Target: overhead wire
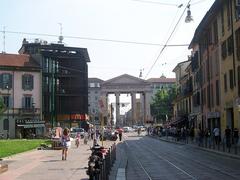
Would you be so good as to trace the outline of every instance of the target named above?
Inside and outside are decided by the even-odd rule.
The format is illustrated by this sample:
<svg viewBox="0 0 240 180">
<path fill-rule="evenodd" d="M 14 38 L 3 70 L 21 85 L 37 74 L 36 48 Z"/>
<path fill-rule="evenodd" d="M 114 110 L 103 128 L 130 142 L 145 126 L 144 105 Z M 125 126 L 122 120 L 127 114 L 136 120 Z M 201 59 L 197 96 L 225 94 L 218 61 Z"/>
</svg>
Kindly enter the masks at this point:
<svg viewBox="0 0 240 180">
<path fill-rule="evenodd" d="M 158 46 L 164 46 L 166 45 L 156 43 L 140 42 L 135 41 L 117 40 L 112 39 L 98 38 L 84 37 L 78 36 L 74 36 L 64 35 L 64 38 L 75 39 L 81 39 L 95 41 L 99 41 L 110 42 L 119 43 L 134 44 L 141 45 Z M 52 34 L 38 33 L 25 32 L 17 31 L 4 31 L 0 30 L 1 33 L 19 34 L 26 35 L 38 36 L 55 37 L 59 37 L 59 35 Z M 189 44 L 171 44 L 166 46 L 170 47 L 187 46 L 189 46 Z"/>
<path fill-rule="evenodd" d="M 149 3 L 162 5 L 169 6 L 173 6 L 178 7 L 181 5 L 177 4 L 165 3 L 152 1 L 142 0 L 131 0 L 133 1 L 145 3 Z"/>
<path fill-rule="evenodd" d="M 191 0 L 189 0 L 183 11 L 183 12 L 177 22 L 172 31 L 165 44 L 160 51 L 157 57 L 149 70 L 144 79 L 146 79 L 149 74 L 152 70 L 155 65 L 160 57 L 167 46 L 168 43 L 175 31 L 183 16 L 185 12 L 188 7 L 189 3 L 190 5 Z"/>
</svg>

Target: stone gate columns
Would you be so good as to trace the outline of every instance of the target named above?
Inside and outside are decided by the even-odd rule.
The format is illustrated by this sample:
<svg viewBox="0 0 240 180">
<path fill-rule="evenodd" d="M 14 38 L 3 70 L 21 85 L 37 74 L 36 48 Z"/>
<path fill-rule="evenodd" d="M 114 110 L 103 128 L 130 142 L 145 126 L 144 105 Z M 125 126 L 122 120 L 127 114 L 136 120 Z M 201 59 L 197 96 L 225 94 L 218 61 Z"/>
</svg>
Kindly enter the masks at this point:
<svg viewBox="0 0 240 180">
<path fill-rule="evenodd" d="M 132 92 L 131 93 L 131 97 L 132 111 L 132 124 L 133 126 L 136 122 L 136 93 Z"/>
<path fill-rule="evenodd" d="M 151 119 L 150 110 L 150 100 L 151 94 L 147 92 L 145 92 L 144 95 L 144 122 L 151 120 L 150 117 Z"/>
<path fill-rule="evenodd" d="M 115 93 L 116 99 L 116 124 L 120 122 L 120 93 Z"/>
</svg>

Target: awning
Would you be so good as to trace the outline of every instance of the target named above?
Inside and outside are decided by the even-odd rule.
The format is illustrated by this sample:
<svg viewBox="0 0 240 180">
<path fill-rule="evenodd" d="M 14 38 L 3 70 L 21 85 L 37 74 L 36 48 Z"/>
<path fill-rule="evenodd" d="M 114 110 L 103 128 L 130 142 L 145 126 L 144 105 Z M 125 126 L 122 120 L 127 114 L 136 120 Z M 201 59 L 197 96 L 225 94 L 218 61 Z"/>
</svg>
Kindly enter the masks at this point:
<svg viewBox="0 0 240 180">
<path fill-rule="evenodd" d="M 172 125 L 176 125 L 184 122 L 187 121 L 187 118 L 182 118 L 180 119 L 175 120 L 169 123 Z"/>
<path fill-rule="evenodd" d="M 45 127 L 45 124 L 19 124 L 16 126 L 20 127 L 29 128 L 38 128 Z"/>
</svg>

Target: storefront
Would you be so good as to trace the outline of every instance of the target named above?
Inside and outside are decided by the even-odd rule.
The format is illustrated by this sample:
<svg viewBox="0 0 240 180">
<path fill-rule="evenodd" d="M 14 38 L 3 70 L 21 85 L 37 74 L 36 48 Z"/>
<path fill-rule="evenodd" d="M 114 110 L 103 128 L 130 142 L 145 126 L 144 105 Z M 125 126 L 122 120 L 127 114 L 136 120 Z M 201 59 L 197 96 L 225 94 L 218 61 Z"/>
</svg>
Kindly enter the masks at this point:
<svg viewBox="0 0 240 180">
<path fill-rule="evenodd" d="M 33 138 L 42 137 L 44 136 L 45 126 L 45 122 L 40 120 L 41 119 L 22 118 L 24 119 L 17 119 L 16 122 L 16 138 Z"/>
</svg>

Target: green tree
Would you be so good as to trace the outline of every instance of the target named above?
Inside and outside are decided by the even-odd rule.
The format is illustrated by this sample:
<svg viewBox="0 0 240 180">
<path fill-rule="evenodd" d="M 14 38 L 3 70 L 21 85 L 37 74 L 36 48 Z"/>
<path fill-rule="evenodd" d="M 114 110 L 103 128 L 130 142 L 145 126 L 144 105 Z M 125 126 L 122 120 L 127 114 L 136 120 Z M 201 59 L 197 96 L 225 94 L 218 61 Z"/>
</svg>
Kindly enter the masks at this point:
<svg viewBox="0 0 240 180">
<path fill-rule="evenodd" d="M 2 96 L 0 96 L 0 114 L 2 114 L 5 110 L 6 109 Z"/>
<path fill-rule="evenodd" d="M 171 119 L 171 118 L 173 115 L 173 107 L 172 103 L 176 96 L 176 88 L 175 86 L 169 89 L 162 89 L 158 90 L 158 91 L 153 98 L 153 101 L 150 107 L 151 107 L 151 115 L 156 119 L 157 123 L 163 123 L 167 120 L 165 119 Z"/>
</svg>

